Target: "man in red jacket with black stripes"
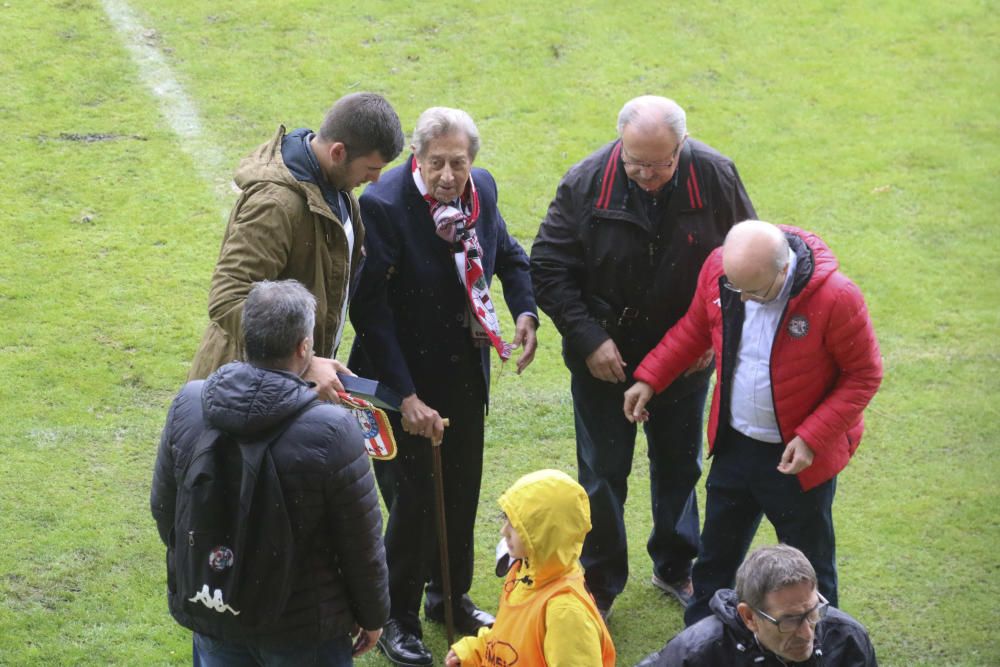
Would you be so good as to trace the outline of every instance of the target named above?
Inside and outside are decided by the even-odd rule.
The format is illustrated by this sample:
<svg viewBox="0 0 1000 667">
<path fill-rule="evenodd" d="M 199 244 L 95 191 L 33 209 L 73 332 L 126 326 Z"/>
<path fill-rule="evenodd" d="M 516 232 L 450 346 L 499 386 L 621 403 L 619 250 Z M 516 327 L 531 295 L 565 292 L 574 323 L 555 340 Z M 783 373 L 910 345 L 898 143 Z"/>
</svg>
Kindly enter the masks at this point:
<svg viewBox="0 0 1000 667">
<path fill-rule="evenodd" d="M 838 606 L 834 530 L 831 512 L 837 477 L 857 448 L 863 431 L 863 411 L 879 387 L 883 371 L 876 337 L 860 290 L 838 270 L 838 260 L 819 237 L 799 229 L 753 220 L 733 226 L 721 249 L 715 250 L 702 267 L 695 296 L 686 315 L 669 331 L 634 372 L 637 382 L 625 394 L 624 413 L 631 422 L 649 419 L 645 404 L 712 346 L 718 361 L 709 428 L 709 444 L 714 460 L 707 482 L 706 517 L 697 561 L 693 569 L 694 601 L 684 612 L 687 626 L 711 614 L 707 604 L 716 590 L 730 587 L 763 515 L 774 525 L 778 539 L 803 551 L 816 569 L 820 591 L 834 606 Z"/>
</svg>

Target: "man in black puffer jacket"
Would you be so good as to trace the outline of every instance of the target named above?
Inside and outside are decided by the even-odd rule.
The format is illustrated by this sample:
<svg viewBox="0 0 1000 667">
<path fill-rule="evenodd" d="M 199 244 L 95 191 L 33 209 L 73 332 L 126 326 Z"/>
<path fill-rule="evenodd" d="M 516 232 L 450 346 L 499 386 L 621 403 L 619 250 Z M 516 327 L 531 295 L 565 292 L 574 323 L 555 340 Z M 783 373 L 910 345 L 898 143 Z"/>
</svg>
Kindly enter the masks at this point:
<svg viewBox="0 0 1000 667">
<path fill-rule="evenodd" d="M 745 560 L 736 574 L 736 589 L 719 589 L 709 604 L 713 613 L 674 637 L 662 650 L 647 657 L 636 667 L 788 667 L 795 665 L 814 667 L 877 667 L 876 654 L 866 630 L 858 621 L 828 604 L 818 592 L 815 571 L 801 551 L 786 545 L 759 548 Z"/>
<path fill-rule="evenodd" d="M 269 663 L 281 657 L 287 664 L 350 665 L 352 660 L 352 633 L 358 632 L 355 655 L 375 645 L 389 612 L 388 588 L 380 510 L 363 437 L 356 419 L 344 408 L 324 403 L 302 410 L 317 399 L 316 390 L 301 378 L 312 358 L 315 299 L 299 282 L 289 280 L 257 283 L 246 300 L 242 320 L 248 363 L 234 362 L 220 368 L 206 380 L 189 382 L 173 401 L 162 436 L 154 473 L 151 497 L 152 512 L 168 553 L 168 568 L 173 564 L 171 533 L 173 528 L 178 477 L 205 428 L 212 427 L 240 438 L 250 438 L 285 424 L 285 430 L 269 448 L 288 511 L 294 543 L 294 574 L 287 603 L 281 614 L 266 627 L 249 629 L 244 638 L 205 631 L 205 621 L 199 619 L 194 638 L 195 651 L 203 665 Z M 175 590 L 167 590 L 171 613 L 181 626 L 196 628 Z M 168 584 L 174 580 L 174 572 L 168 572 Z"/>
</svg>

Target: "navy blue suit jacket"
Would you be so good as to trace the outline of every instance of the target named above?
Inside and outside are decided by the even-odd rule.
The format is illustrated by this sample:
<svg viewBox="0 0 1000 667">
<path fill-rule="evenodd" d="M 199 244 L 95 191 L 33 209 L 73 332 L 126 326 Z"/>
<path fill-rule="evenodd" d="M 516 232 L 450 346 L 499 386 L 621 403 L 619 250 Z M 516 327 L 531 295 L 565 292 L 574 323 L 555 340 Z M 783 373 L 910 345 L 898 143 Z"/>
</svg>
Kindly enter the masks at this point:
<svg viewBox="0 0 1000 667">
<path fill-rule="evenodd" d="M 367 256 L 350 312 L 356 336 L 348 364 L 357 374 L 381 380 L 405 396 L 415 392 L 425 398 L 448 390 L 449 368 L 458 363 L 461 352 L 468 349 L 469 331 L 463 324 L 469 303 L 458 278 L 450 245 L 438 236 L 428 206 L 412 180 L 412 158 L 385 173 L 377 183 L 370 184 L 360 199 L 362 218 L 366 229 L 365 248 Z M 526 253 L 509 234 L 497 205 L 497 185 L 489 172 L 474 167 L 471 175 L 480 196 L 480 216 L 474 227 L 483 253 L 482 265 L 494 299 L 497 295 L 491 281 L 495 274 L 502 281 L 504 298 L 514 319 L 527 311 L 537 316 Z M 491 346 L 479 350 L 487 392 L 489 386 Z M 515 327 L 501 323 L 504 340 L 513 340 Z"/>
</svg>

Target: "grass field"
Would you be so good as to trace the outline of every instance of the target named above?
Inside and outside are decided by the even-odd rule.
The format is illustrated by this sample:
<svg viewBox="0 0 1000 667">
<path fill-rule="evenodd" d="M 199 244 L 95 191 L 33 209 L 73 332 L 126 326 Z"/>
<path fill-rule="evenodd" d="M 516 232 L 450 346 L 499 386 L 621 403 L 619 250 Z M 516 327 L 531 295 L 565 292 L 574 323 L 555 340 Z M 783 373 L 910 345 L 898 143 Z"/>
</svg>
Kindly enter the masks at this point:
<svg viewBox="0 0 1000 667">
<path fill-rule="evenodd" d="M 166 613 L 164 555 L 147 508 L 152 461 L 167 405 L 181 384 L 206 321 L 207 288 L 232 195 L 227 184 L 234 163 L 282 124 L 315 128 L 331 101 L 351 90 L 374 90 L 388 95 L 409 130 L 424 107 L 441 104 L 466 108 L 478 122 L 484 141 L 478 162 L 497 176 L 505 218 L 521 243 L 528 247 L 560 177 L 570 165 L 613 137 L 615 115 L 625 99 L 648 92 L 672 96 L 687 108 L 691 133 L 734 158 L 761 218 L 808 228 L 824 236 L 866 295 L 885 357 L 886 381 L 869 409 L 865 443 L 839 481 L 836 507 L 842 607 L 868 625 L 883 665 L 999 665 L 996 629 L 1000 590 L 998 343 L 1000 331 L 1000 252 L 994 216 L 1000 202 L 1000 20 L 996 1 L 868 2 L 851 1 L 662 3 L 526 2 L 359 3 L 112 0 L 10 0 L 0 4 L 0 124 L 6 137 L 0 164 L 0 665 L 189 664 L 191 638 Z M 521 377 L 508 370 L 495 378 L 478 540 L 480 573 L 472 595 L 494 609 L 500 583 L 489 574 L 497 533 L 495 497 L 520 474 L 544 466 L 575 472 L 571 403 L 556 330 L 546 321 L 537 362 Z M 610 624 L 622 665 L 632 665 L 682 628 L 681 612 L 648 584 L 648 477 L 644 456 L 637 454 L 629 511 L 632 578 Z M 445 655 L 443 633 L 426 628 L 435 656 Z M 766 526 L 757 539 L 774 541 Z M 361 663 L 388 664 L 378 655 Z"/>
</svg>

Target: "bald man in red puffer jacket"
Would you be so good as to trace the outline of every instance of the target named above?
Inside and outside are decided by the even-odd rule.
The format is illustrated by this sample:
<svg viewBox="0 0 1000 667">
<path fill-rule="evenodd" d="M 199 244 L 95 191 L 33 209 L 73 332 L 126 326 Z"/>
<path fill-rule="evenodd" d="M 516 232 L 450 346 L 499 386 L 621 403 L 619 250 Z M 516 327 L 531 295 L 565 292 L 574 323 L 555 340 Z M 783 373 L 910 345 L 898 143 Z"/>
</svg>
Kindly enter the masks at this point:
<svg viewBox="0 0 1000 667">
<path fill-rule="evenodd" d="M 701 549 L 694 570 L 695 601 L 685 612 L 688 626 L 709 614 L 708 602 L 717 589 L 730 587 L 763 514 L 774 524 L 779 539 L 804 551 L 817 571 L 820 590 L 836 607 L 837 585 L 832 510 L 836 479 L 858 447 L 863 430 L 862 413 L 881 383 L 882 365 L 876 338 L 860 289 L 838 270 L 838 259 L 818 236 L 797 228 L 750 220 L 733 227 L 722 246 L 705 261 L 689 311 L 645 358 L 634 374 L 637 383 L 626 392 L 624 409 L 628 419 L 643 421 L 646 402 L 685 370 L 710 346 L 719 360 L 708 432 L 713 465 L 706 486 L 708 493 Z"/>
</svg>

